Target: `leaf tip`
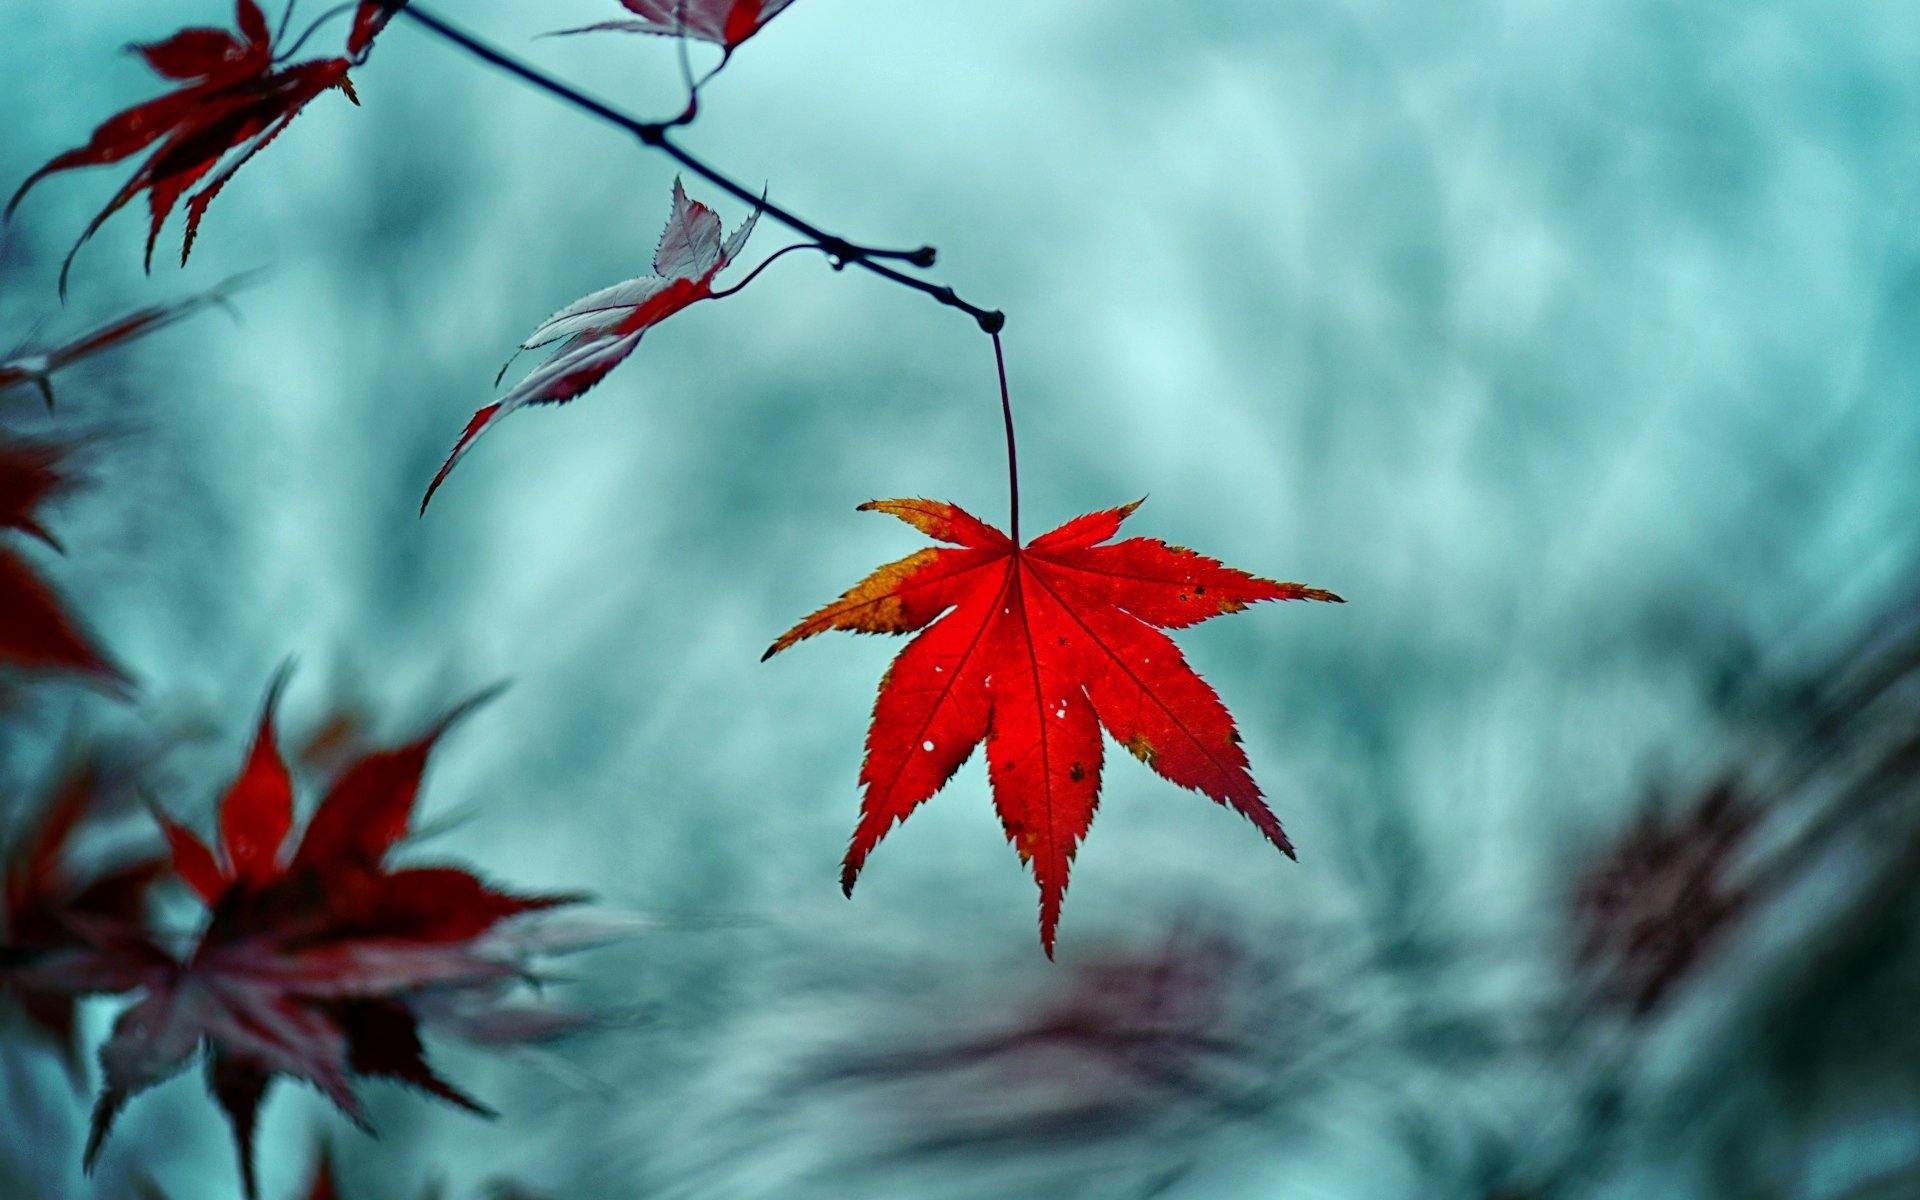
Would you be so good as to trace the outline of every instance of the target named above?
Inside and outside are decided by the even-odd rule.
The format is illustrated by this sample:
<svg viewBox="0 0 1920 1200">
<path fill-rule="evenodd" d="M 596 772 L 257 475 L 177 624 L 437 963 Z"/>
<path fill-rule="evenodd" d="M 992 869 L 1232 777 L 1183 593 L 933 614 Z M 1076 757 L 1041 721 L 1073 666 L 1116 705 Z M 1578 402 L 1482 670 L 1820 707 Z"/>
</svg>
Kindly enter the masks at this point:
<svg viewBox="0 0 1920 1200">
<path fill-rule="evenodd" d="M 83 1175 L 91 1177 L 96 1167 L 112 1125 L 125 1101 L 124 1096 L 110 1088 L 102 1093 L 96 1103 L 91 1116 L 89 1131 L 82 1158 Z"/>
<path fill-rule="evenodd" d="M 44 175 L 44 171 L 31 174 L 14 192 L 5 207 L 4 212 L 0 212 L 0 220 L 10 221 L 15 211 L 33 185 Z"/>
</svg>

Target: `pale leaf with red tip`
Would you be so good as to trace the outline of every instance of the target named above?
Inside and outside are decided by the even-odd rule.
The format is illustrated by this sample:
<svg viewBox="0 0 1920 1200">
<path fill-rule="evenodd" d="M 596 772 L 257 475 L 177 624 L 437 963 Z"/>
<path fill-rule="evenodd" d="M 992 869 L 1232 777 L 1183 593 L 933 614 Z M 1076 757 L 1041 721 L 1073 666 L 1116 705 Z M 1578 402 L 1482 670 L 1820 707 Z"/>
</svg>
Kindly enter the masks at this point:
<svg viewBox="0 0 1920 1200">
<path fill-rule="evenodd" d="M 478 438 L 510 414 L 527 405 L 567 403 L 596 385 L 635 349 L 648 329 L 695 303 L 712 298 L 714 278 L 738 257 L 758 218 L 757 210 L 728 238 L 714 209 L 689 199 L 677 178 L 672 193 L 672 211 L 653 260 L 653 273 L 596 291 L 553 313 L 519 346 L 523 350 L 558 344 L 549 357 L 498 400 L 476 411 L 422 498 L 421 511 Z"/>
</svg>

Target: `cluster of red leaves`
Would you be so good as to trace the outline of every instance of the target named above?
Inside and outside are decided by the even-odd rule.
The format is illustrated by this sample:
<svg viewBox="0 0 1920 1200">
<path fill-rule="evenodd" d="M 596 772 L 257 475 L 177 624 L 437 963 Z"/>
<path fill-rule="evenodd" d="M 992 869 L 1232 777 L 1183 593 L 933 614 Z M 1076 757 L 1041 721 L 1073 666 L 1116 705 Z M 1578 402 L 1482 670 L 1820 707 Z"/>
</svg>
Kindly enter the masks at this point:
<svg viewBox="0 0 1920 1200">
<path fill-rule="evenodd" d="M 1575 886 L 1574 905 L 1578 960 L 1597 974 L 1604 993 L 1642 1015 L 1653 1011 L 1715 946 L 1748 903 L 1747 891 L 1734 879 L 1734 867 L 1755 823 L 1756 810 L 1731 781 L 1722 781 L 1706 791 L 1685 811 L 1667 818 L 1648 807 L 1634 826 L 1587 870 Z"/>
<path fill-rule="evenodd" d="M 40 578 L 26 560 L 0 541 L 0 667 L 75 672 L 117 689 L 127 686 L 127 677 L 95 644 L 51 587 Z M 40 520 L 39 508 L 69 482 L 62 466 L 67 453 L 58 446 L 0 439 L 0 535 L 11 529 L 59 548 L 56 541 Z"/>
<path fill-rule="evenodd" d="M 120 162 L 151 148 L 151 153 L 90 223 L 69 254 L 60 278 L 63 293 L 72 257 L 111 215 L 145 191 L 151 215 L 145 255 L 149 266 L 160 229 L 183 196 L 187 198 L 181 261 L 186 261 L 205 210 L 240 167 L 280 134 L 310 101 L 336 87 L 357 103 L 347 71 L 365 54 L 387 13 L 378 4 L 362 4 L 350 34 L 349 57 L 325 57 L 286 65 L 276 57 L 267 18 L 255 0 L 236 0 L 236 34 L 207 26 L 186 29 L 161 42 L 135 47 L 154 71 L 179 85 L 171 92 L 118 113 L 97 127 L 87 144 L 57 156 L 22 183 L 6 208 L 9 216 L 34 184 L 56 172 Z"/>
<path fill-rule="evenodd" d="M 728 57 L 741 44 L 756 33 L 790 4 L 792 0 L 620 0 L 621 5 L 634 15 L 635 19 L 615 20 L 559 31 L 560 34 L 612 31 L 687 37 L 720 45 Z"/>
<path fill-rule="evenodd" d="M 177 958 L 119 923 L 118 938 L 41 942 L 13 949 L 7 975 L 14 986 L 42 994 L 143 993 L 119 1018 L 99 1053 L 104 1077 L 85 1157 L 91 1168 L 115 1117 L 133 1095 L 179 1072 L 205 1048 L 210 1089 L 233 1127 L 248 1194 L 254 1191 L 252 1137 L 257 1111 L 275 1077 L 284 1075 L 310 1082 L 357 1122 L 365 1119 L 350 1082 L 355 1075 L 394 1079 L 480 1113 L 486 1110 L 436 1075 L 424 1058 L 419 1028 L 448 992 L 492 990 L 525 974 L 516 949 L 496 929 L 508 919 L 576 899 L 562 896 L 522 897 L 494 890 L 464 868 L 393 868 L 385 859 L 406 833 L 430 750 L 465 705 L 413 743 L 364 755 L 337 775 L 299 837 L 294 837 L 292 780 L 277 748 L 271 697 L 243 768 L 220 802 L 217 842 L 210 847 L 165 814 L 156 814 L 171 851 L 171 868 L 207 905 L 211 916 L 186 955 Z M 22 897 L 48 894 L 43 852 L 19 876 Z"/>
<path fill-rule="evenodd" d="M 1190 550 L 1143 537 L 1108 543 L 1137 503 L 1076 518 L 1022 546 L 954 505 L 917 499 L 870 502 L 860 508 L 888 513 L 959 549 L 925 549 L 885 566 L 778 638 L 765 657 L 831 628 L 870 633 L 923 632 L 905 647 L 882 679 L 866 744 L 861 817 L 843 866 L 842 885 L 849 894 L 866 857 L 896 822 L 938 791 L 984 740 L 994 804 L 1008 839 L 1040 885 L 1040 937 L 1049 956 L 1072 860 L 1098 805 L 1102 729 L 1161 776 L 1237 810 L 1289 857 L 1293 848 L 1253 782 L 1232 716 L 1161 629 L 1183 628 L 1267 600 L 1341 600 L 1332 592 L 1250 576 Z"/>
<path fill-rule="evenodd" d="M 515 410 L 531 404 L 559 404 L 572 400 L 596 385 L 635 349 L 648 329 L 695 303 L 714 297 L 712 282 L 738 256 L 758 219 L 756 211 L 727 239 L 719 216 L 708 206 L 690 201 L 677 178 L 672 193 L 672 211 L 653 259 L 653 272 L 585 295 L 552 315 L 519 346 L 523 351 L 559 343 L 546 360 L 497 401 L 477 411 L 421 499 L 421 511 L 478 437 Z"/>
</svg>

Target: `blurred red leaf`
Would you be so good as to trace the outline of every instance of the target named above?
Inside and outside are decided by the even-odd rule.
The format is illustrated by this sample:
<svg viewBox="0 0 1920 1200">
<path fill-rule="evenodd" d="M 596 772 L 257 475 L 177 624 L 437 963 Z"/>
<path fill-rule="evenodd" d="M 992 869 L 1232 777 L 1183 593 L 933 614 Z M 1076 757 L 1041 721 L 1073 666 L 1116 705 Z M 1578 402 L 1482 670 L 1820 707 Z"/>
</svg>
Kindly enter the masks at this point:
<svg viewBox="0 0 1920 1200">
<path fill-rule="evenodd" d="M 1751 799 L 1731 780 L 1722 780 L 1705 791 L 1683 811 L 1665 816 L 1649 804 L 1629 830 L 1588 867 L 1577 882 L 1573 900 L 1579 961 L 1596 973 L 1604 993 L 1642 1015 L 1653 1012 L 1718 944 L 1750 902 L 1747 888 L 1735 878 L 1734 869 L 1759 816 Z"/>
<path fill-rule="evenodd" d="M 861 509 L 887 512 L 957 549 L 926 549 L 883 567 L 777 639 L 766 657 L 829 628 L 885 634 L 927 629 L 902 651 L 881 681 L 861 772 L 863 811 L 844 864 L 842 884 L 849 893 L 867 856 L 893 825 L 938 791 L 984 739 L 994 802 L 1009 841 L 1034 871 L 1041 891 L 1040 938 L 1050 956 L 1070 864 L 1095 812 L 1100 784 L 1102 728 L 1160 775 L 1241 812 L 1290 857 L 1293 849 L 1254 783 L 1230 713 L 1159 628 L 1182 628 L 1263 600 L 1340 600 L 1330 592 L 1249 576 L 1189 550 L 1142 537 L 1105 545 L 1137 504 L 1080 517 L 1021 546 L 954 505 L 918 499 L 869 502 Z"/>
<path fill-rule="evenodd" d="M 0 361 L 0 391 L 21 383 L 31 383 L 41 391 L 49 410 L 55 403 L 50 379 L 52 372 L 111 347 L 139 338 L 184 318 L 209 305 L 224 303 L 233 285 L 229 283 L 210 292 L 170 303 L 143 308 L 49 349 L 37 351 L 18 351 Z M 6 501 L 0 497 L 0 508 Z"/>
<path fill-rule="evenodd" d="M 339 1200 L 333 1173 L 330 1156 L 323 1154 L 320 1159 L 306 1195 L 306 1200 Z"/>
<path fill-rule="evenodd" d="M 491 987 L 524 971 L 487 937 L 506 919 L 573 900 L 562 896 L 522 897 L 495 891 L 462 867 L 390 868 L 384 859 L 406 830 L 430 749 L 453 716 L 411 745 L 366 756 L 346 769 L 326 793 L 300 839 L 292 836 L 292 787 L 275 739 L 274 694 L 270 693 L 242 770 L 220 803 L 218 843 L 210 847 L 164 814 L 159 815 L 179 874 L 210 905 L 212 918 L 184 963 L 146 984 L 144 996 L 122 1014 L 100 1054 L 105 1078 L 85 1158 L 95 1161 L 114 1118 L 131 1096 L 180 1070 L 205 1046 L 211 1090 L 232 1124 L 249 1196 L 254 1192 L 252 1133 L 259 1106 L 275 1078 L 285 1074 L 312 1083 L 357 1122 L 364 1119 L 350 1082 L 354 1076 L 390 1077 L 480 1113 L 486 1110 L 438 1077 L 425 1061 L 413 999 L 432 990 Z"/>
<path fill-rule="evenodd" d="M 41 579 L 26 560 L 0 544 L 0 667 L 77 672 L 119 689 L 130 683 L 122 671 L 95 645 L 50 586 Z M 0 532 L 13 529 L 57 547 L 57 543 L 38 517 L 38 507 L 67 484 L 61 467 L 65 451 L 49 445 L 0 440 Z"/>
<path fill-rule="evenodd" d="M 713 297 L 712 280 L 739 255 L 756 222 L 758 212 L 749 217 L 730 238 L 724 238 L 721 220 L 711 208 L 689 200 L 679 180 L 675 180 L 671 215 L 653 259 L 653 272 L 601 290 L 579 299 L 546 319 L 521 346 L 522 350 L 560 343 L 545 361 L 499 400 L 477 411 L 427 489 L 421 505 L 423 513 L 437 489 L 479 436 L 517 409 L 530 404 L 567 403 L 593 387 L 632 352 L 648 329 L 696 302 Z"/>
<path fill-rule="evenodd" d="M 67 771 L 35 819 L 12 830 L 11 848 L 4 865 L 3 945 L 9 958 L 34 965 L 66 952 L 111 951 L 144 941 L 142 927 L 148 890 L 166 872 L 164 858 L 140 857 L 89 875 L 76 869 L 73 840 L 90 818 L 98 815 L 109 772 L 97 756 L 88 756 Z M 14 980 L 0 972 L 0 983 L 12 992 L 31 1024 L 56 1047 L 77 1076 L 78 1061 L 74 1035 L 75 998 L 70 990 Z"/>
<path fill-rule="evenodd" d="M 273 140 L 313 98 L 336 86 L 353 100 L 348 58 L 324 58 L 283 66 L 275 58 L 267 19 L 255 0 L 236 0 L 237 37 L 220 29 L 192 28 L 136 50 L 157 73 L 182 85 L 175 90 L 117 114 L 98 126 L 87 144 L 57 156 L 24 181 L 6 207 L 9 215 L 35 183 L 57 172 L 121 162 L 152 147 L 151 153 L 88 226 L 67 257 L 60 276 L 63 294 L 73 256 L 110 216 L 145 191 L 151 212 L 145 259 L 149 266 L 161 226 L 184 195 L 188 199 L 182 258 L 184 264 L 207 206 L 244 163 Z"/>
<path fill-rule="evenodd" d="M 58 492 L 67 481 L 59 468 L 65 452 L 51 445 L 0 440 L 0 530 L 13 529 L 27 534 L 58 549 L 58 543 L 37 518 L 38 507 Z"/>
</svg>

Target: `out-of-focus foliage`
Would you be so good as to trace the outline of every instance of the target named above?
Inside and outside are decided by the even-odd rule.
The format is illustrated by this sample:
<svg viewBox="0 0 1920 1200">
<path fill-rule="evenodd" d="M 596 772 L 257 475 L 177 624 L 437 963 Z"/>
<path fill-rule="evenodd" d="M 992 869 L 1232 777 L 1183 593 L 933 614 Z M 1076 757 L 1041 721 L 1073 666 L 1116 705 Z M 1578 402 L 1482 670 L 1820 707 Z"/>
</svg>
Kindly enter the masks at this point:
<svg viewBox="0 0 1920 1200">
<path fill-rule="evenodd" d="M 828 579 L 886 560 L 892 540 L 841 516 L 868 495 L 944 495 L 993 520 L 1005 485 L 991 361 L 968 321 L 796 256 L 725 306 L 701 306 L 649 336 L 647 357 L 463 472 L 459 501 L 416 519 L 417 497 L 513 338 L 654 250 L 641 197 L 666 194 L 674 168 L 394 23 L 353 81 L 366 106 L 310 104 L 298 132 L 233 179 L 181 291 L 265 264 L 241 331 L 189 322 L 61 371 L 55 415 L 24 384 L 0 394 L 0 433 L 85 448 L 85 476 L 44 517 L 65 556 L 6 535 L 141 685 L 135 705 L 23 673 L 0 682 L 0 785 L 13 813 L 39 812 L 71 728 L 168 742 L 135 789 L 206 811 L 271 667 L 292 649 L 305 664 L 283 710 L 299 784 L 428 723 L 444 697 L 497 677 L 516 686 L 442 751 L 421 814 L 440 854 L 537 892 L 584 891 L 705 928 L 611 946 L 575 969 L 583 1010 L 632 1014 L 529 1059 L 434 1046 L 435 1063 L 503 1111 L 486 1127 L 370 1086 L 378 1143 L 333 1125 L 342 1196 L 472 1195 L 506 1177 L 567 1197 L 1347 1197 L 1881 1200 L 1911 1193 L 1920 1151 L 1913 648 L 1920 248 L 1911 130 L 1920 122 L 1920 14 L 1897 0 L 1723 4 L 1005 4 L 795 4 L 700 94 L 700 152 L 873 245 L 937 243 L 955 285 L 1006 310 L 1029 517 L 1037 529 L 1121 495 L 1152 494 L 1160 535 L 1339 587 L 1346 609 L 1206 625 L 1182 645 L 1236 714 L 1303 859 L 1286 865 L 1224 813 L 1110 783 L 1057 966 L 1030 952 L 1031 912 L 974 767 L 889 838 L 890 868 L 846 903 L 834 875 L 859 798 L 852 760 L 887 646 L 855 643 L 784 673 L 753 660 Z M 8 1118 L 0 1191 L 59 1200 L 128 1191 L 138 1171 L 176 1198 L 238 1195 L 225 1130 L 187 1079 L 129 1109 L 91 1184 L 77 1175 L 87 1108 L 41 1031 L 17 1019 L 0 1055 Z M 112 48 L 226 16 L 201 0 L 0 9 L 0 180 L 22 181 L 98 120 L 152 96 L 152 73 Z M 58 262 L 101 198 L 80 174 L 43 181 L 0 241 L 0 338 L 87 327 L 181 292 L 138 276 L 143 229 L 109 223 L 58 314 Z M 604 0 L 542 6 L 475 0 L 457 18 L 639 112 L 679 113 L 687 92 L 671 39 L 534 36 L 606 18 Z M 262 1195 L 299 1196 L 324 1102 L 291 1090 L 261 1120 Z M 73 880 L 152 853 L 126 821 L 102 826 Z M 159 924 L 187 934 L 198 913 L 177 891 L 155 889 Z M 95 1042 L 118 1010 L 89 1000 L 74 1021 Z"/>
</svg>

